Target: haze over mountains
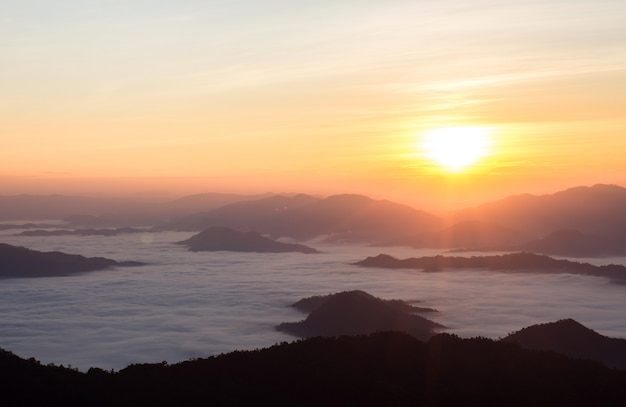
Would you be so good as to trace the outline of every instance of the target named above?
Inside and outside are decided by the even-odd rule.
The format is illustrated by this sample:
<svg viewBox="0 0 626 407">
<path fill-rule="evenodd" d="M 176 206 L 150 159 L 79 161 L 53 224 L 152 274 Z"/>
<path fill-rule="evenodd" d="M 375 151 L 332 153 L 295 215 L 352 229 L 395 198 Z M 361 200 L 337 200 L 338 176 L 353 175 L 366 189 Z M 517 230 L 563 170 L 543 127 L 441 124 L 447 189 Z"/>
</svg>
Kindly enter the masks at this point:
<svg viewBox="0 0 626 407">
<path fill-rule="evenodd" d="M 173 200 L 163 200 L 116 197 L 112 198 L 59 195 L 24 195 L 0 196 L 0 221 L 19 220 L 40 220 L 63 219 L 74 226 L 92 227 L 151 226 L 168 220 L 169 218 L 208 210 L 239 201 L 260 199 L 272 194 L 248 195 L 217 193 L 201 193 L 187 196 Z"/>
<path fill-rule="evenodd" d="M 404 205 L 387 201 L 374 200 L 361 195 L 336 195 L 323 199 L 301 194 L 291 197 L 275 196 L 260 200 L 235 203 L 210 211 L 174 220 L 167 224 L 161 226 L 165 229 L 176 230 L 200 230 L 210 226 L 226 226 L 244 230 L 252 230 L 275 237 L 288 237 L 299 240 L 306 240 L 318 237 L 325 237 L 327 241 L 340 242 L 372 242 L 391 237 L 409 230 L 432 230 L 440 226 L 441 220 L 437 217 Z"/>
<path fill-rule="evenodd" d="M 0 197 L 1 218 L 5 220 L 32 219 L 64 219 L 73 227 L 112 227 L 155 226 L 155 230 L 201 231 L 216 226 L 255 232 L 274 238 L 285 238 L 301 241 L 317 239 L 338 243 L 356 243 L 464 250 L 529 251 L 537 253 L 574 257 L 624 255 L 626 250 L 626 189 L 619 186 L 599 184 L 591 187 L 577 187 L 549 195 L 535 196 L 527 194 L 513 196 L 451 213 L 436 215 L 401 204 L 383 200 L 376 200 L 360 195 L 337 195 L 321 198 L 303 194 L 288 196 L 281 195 L 255 196 L 224 194 L 200 194 L 168 202 L 133 202 L 117 199 L 53 196 L 20 196 Z"/>
<path fill-rule="evenodd" d="M 182 230 L 196 230 L 216 225 L 252 230 L 275 237 L 290 237 L 301 241 L 322 236 L 332 242 L 364 242 L 372 244 L 456 249 L 533 251 L 538 253 L 582 257 L 586 256 L 619 255 L 626 253 L 626 247 L 623 243 L 626 232 L 626 189 L 612 185 L 597 185 L 592 187 L 579 187 L 546 196 L 519 195 L 439 217 L 402 205 L 387 201 L 378 201 L 359 195 L 338 195 L 323 199 L 302 195 L 291 197 L 276 196 L 257 201 L 240 202 L 202 213 L 177 219 L 161 226 L 165 229 Z"/>
<path fill-rule="evenodd" d="M 537 237 L 543 236 L 561 229 L 577 229 L 584 233 L 597 234 L 623 234 L 626 228 L 626 189 L 616 185 L 597 184 L 591 187 L 583 186 L 572 188 L 549 195 L 536 196 L 528 194 L 516 195 L 475 207 L 465 209 L 449 214 L 450 221 L 454 223 L 469 220 L 491 222 L 507 227 L 525 231 Z"/>
</svg>

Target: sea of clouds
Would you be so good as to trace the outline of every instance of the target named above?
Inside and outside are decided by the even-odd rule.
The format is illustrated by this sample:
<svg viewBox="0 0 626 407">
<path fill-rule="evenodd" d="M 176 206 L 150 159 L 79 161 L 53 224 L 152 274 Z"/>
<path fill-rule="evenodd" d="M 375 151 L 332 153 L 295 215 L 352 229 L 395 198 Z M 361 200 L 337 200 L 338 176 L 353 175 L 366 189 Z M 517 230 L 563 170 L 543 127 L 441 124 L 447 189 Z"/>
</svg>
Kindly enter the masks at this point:
<svg viewBox="0 0 626 407">
<path fill-rule="evenodd" d="M 498 338 L 528 325 L 572 318 L 605 335 L 626 338 L 626 286 L 614 284 L 602 278 L 564 274 L 517 274 L 480 271 L 454 271 L 426 273 L 415 270 L 393 270 L 355 267 L 350 263 L 384 252 L 401 258 L 441 253 L 435 250 L 418 250 L 406 248 L 311 245 L 324 252 L 319 254 L 284 253 L 270 254 L 218 252 L 191 252 L 173 243 L 190 237 L 193 233 L 173 232 L 120 235 L 113 237 L 21 237 L 14 230 L 1 232 L 0 242 L 46 251 L 57 250 L 68 253 L 147 262 L 145 266 L 84 273 L 76 276 L 0 280 L 0 347 L 26 358 L 34 357 L 44 363 L 70 365 L 84 371 L 93 366 L 118 370 L 132 363 L 167 361 L 171 363 L 241 349 L 253 349 L 296 339 L 273 329 L 281 322 L 302 320 L 305 316 L 289 305 L 303 297 L 360 289 L 382 298 L 420 301 L 420 306 L 436 308 L 439 312 L 426 316 L 448 327 L 447 331 L 462 336 L 483 336 Z M 626 264 L 626 258 L 590 260 L 600 264 L 615 263 Z"/>
</svg>

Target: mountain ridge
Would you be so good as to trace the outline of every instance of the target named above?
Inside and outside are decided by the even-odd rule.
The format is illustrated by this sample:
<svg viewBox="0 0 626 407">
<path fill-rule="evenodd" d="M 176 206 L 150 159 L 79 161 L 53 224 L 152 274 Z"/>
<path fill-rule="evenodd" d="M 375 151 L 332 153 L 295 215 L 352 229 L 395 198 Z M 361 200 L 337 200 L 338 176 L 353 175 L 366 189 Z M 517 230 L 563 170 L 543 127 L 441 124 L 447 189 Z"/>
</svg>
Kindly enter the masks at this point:
<svg viewBox="0 0 626 407">
<path fill-rule="evenodd" d="M 596 360 L 610 367 L 626 370 L 626 339 L 606 337 L 572 319 L 564 319 L 559 321 L 529 326 L 508 335 L 500 340 L 515 342 L 528 349 L 547 350 L 553 351 L 577 358 Z"/>
<path fill-rule="evenodd" d="M 499 272 L 553 273 L 565 273 L 586 275 L 606 278 L 617 284 L 626 284 L 626 266 L 613 264 L 598 266 L 587 263 L 578 262 L 562 259 L 557 259 L 544 255 L 525 252 L 496 255 L 463 257 L 459 256 L 447 256 L 439 255 L 433 256 L 413 257 L 401 259 L 385 254 L 367 257 L 366 259 L 353 263 L 355 266 L 394 269 L 419 269 L 425 272 L 438 272 L 446 270 L 475 269 L 484 269 Z"/>
<path fill-rule="evenodd" d="M 309 314 L 304 320 L 297 322 L 285 322 L 278 325 L 275 329 L 300 337 L 331 336 L 369 334 L 379 331 L 398 331 L 405 332 L 418 339 L 426 340 L 434 335 L 437 328 L 444 328 L 438 323 L 415 314 L 421 312 L 432 312 L 432 309 L 424 310 L 398 300 L 383 300 L 359 290 L 341 292 L 321 297 L 305 298 L 292 305 L 296 308 L 305 308 L 309 310 Z"/>
<path fill-rule="evenodd" d="M 323 199 L 304 195 L 289 197 L 276 196 L 256 201 L 240 202 L 170 222 L 158 228 L 166 230 L 200 230 L 213 226 L 224 226 L 244 230 L 254 230 L 262 234 L 266 234 L 274 238 L 289 237 L 298 240 L 307 240 L 323 236 L 329 241 L 338 242 L 370 242 L 421 228 L 432 229 L 439 225 L 439 218 L 408 206 L 384 200 L 375 200 L 361 195 L 343 194 L 328 197 Z"/>
<path fill-rule="evenodd" d="M 0 243 L 0 278 L 46 277 L 59 276 L 63 276 L 90 271 L 102 270 L 117 267 L 126 267 L 141 266 L 145 264 L 132 261 L 117 261 L 101 257 L 87 257 L 75 254 L 68 254 L 60 252 L 43 252 L 15 246 L 3 243 Z"/>
<path fill-rule="evenodd" d="M 354 405 L 373 406 L 388 405 L 439 406 L 481 406 L 490 405 L 554 407 L 623 406 L 625 401 L 626 371 L 611 369 L 596 362 L 574 359 L 552 352 L 525 349 L 514 343 L 478 338 L 463 339 L 447 334 L 439 334 L 424 342 L 397 332 L 382 332 L 370 335 L 313 338 L 251 351 L 238 351 L 171 364 L 166 362 L 130 365 L 116 373 L 92 367 L 86 374 L 61 366 L 43 365 L 34 359 L 23 359 L 7 351 L 0 350 L 0 378 L 3 383 L 3 398 L 19 405 L 86 406 L 134 406 L 141 405 L 160 406 L 183 405 L 188 406 L 223 405 L 316 405 L 337 406 Z"/>
<path fill-rule="evenodd" d="M 450 213 L 446 216 L 449 222 L 454 223 L 465 220 L 476 220 L 489 221 L 515 229 L 525 230 L 529 233 L 542 236 L 560 229 L 575 228 L 587 233 L 621 236 L 626 230 L 626 188 L 612 184 L 596 184 L 590 187 L 586 186 L 579 186 L 556 192 L 552 194 L 540 195 L 523 194 L 510 196 L 505 198 Z"/>
<path fill-rule="evenodd" d="M 191 251 L 225 251 L 246 252 L 269 253 L 275 253 L 298 252 L 307 254 L 320 253 L 315 249 L 301 244 L 287 243 L 279 242 L 265 237 L 254 231 L 240 231 L 225 227 L 210 227 L 186 240 L 176 243 L 185 246 Z"/>
</svg>

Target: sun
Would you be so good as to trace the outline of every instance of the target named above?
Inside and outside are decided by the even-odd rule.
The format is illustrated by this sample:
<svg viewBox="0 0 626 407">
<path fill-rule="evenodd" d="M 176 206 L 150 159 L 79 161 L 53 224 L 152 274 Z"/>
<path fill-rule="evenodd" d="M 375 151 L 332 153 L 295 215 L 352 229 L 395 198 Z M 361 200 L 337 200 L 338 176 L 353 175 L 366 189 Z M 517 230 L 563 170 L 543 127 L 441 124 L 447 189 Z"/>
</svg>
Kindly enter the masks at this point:
<svg viewBox="0 0 626 407">
<path fill-rule="evenodd" d="M 426 156 L 452 172 L 458 172 L 473 164 L 483 157 L 488 154 L 491 141 L 491 132 L 489 128 L 483 127 L 443 127 L 429 130 L 423 133 L 422 138 L 421 149 Z"/>
</svg>

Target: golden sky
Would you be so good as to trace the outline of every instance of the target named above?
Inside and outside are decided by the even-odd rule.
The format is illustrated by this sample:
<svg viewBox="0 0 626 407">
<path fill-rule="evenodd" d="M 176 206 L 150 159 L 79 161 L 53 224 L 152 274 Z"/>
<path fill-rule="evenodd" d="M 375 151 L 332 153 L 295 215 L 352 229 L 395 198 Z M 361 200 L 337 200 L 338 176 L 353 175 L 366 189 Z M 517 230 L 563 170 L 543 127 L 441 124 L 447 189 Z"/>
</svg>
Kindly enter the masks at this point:
<svg viewBox="0 0 626 407">
<path fill-rule="evenodd" d="M 317 194 L 351 192 L 408 203 L 425 209 L 458 207 L 521 192 L 545 193 L 573 186 L 606 183 L 626 184 L 626 4 L 623 0 L 503 1 L 426 0 L 396 1 L 341 0 L 291 1 L 110 0 L 0 1 L 0 194 L 44 192 L 82 193 L 169 190 L 175 192 L 299 192 Z M 450 172 L 425 151 L 423 140 L 429 130 L 452 127 L 488 128 L 491 141 L 485 155 L 461 170 Z"/>
</svg>

